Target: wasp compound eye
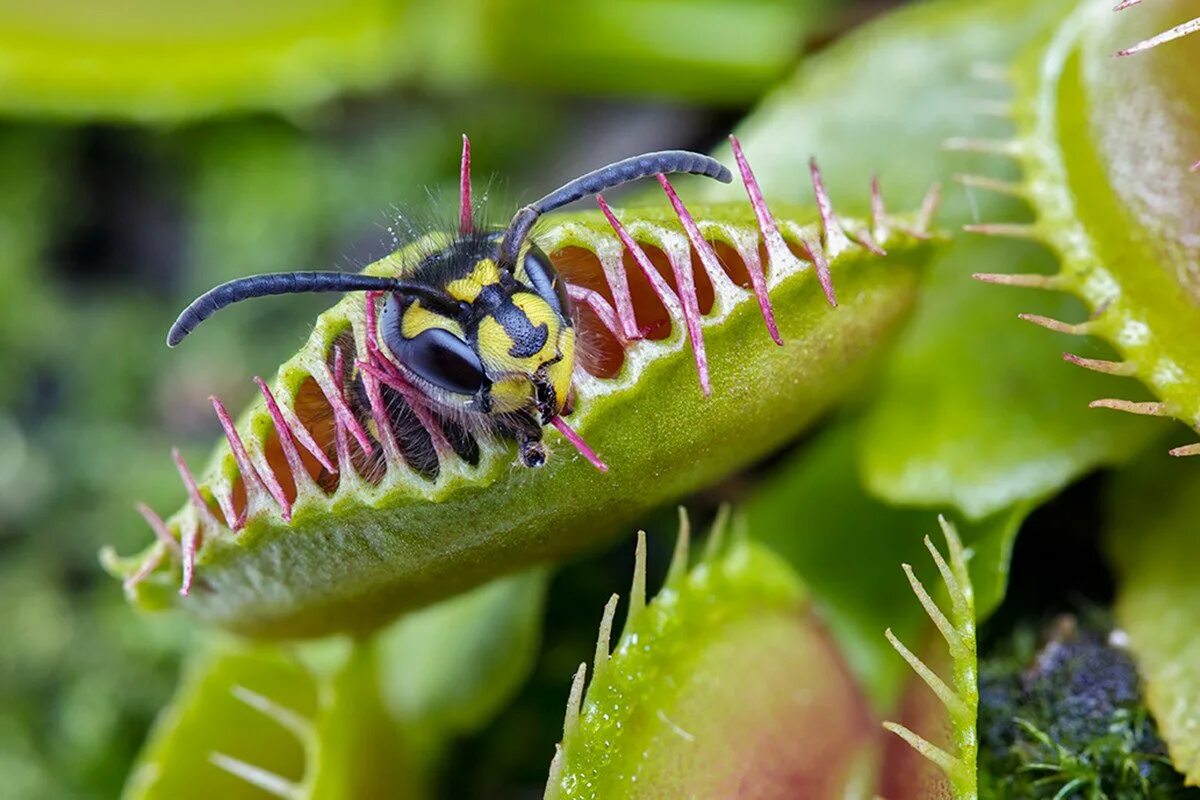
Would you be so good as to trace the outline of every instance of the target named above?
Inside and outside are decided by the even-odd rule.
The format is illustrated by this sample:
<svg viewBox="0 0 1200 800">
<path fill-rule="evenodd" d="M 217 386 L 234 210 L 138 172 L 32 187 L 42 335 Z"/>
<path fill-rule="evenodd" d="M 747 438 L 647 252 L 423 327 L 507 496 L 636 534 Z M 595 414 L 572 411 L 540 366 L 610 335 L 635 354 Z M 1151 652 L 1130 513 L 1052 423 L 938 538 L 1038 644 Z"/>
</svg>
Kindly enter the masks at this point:
<svg viewBox="0 0 1200 800">
<path fill-rule="evenodd" d="M 464 341 L 449 331 L 442 328 L 431 328 L 408 340 L 399 335 L 393 337 L 389 344 L 398 359 L 410 370 L 423 379 L 447 391 L 467 395 L 475 394 L 490 384 L 478 355 Z"/>
<path fill-rule="evenodd" d="M 457 394 L 472 395 L 487 387 L 490 383 L 479 356 L 466 341 L 446 326 L 459 329 L 459 320 L 426 309 L 423 302 L 418 305 L 392 293 L 385 305 L 379 328 L 384 341 L 398 362 L 414 374 L 440 389 Z M 416 330 L 409 330 L 409 321 Z"/>
<path fill-rule="evenodd" d="M 525 257 L 523 265 L 528 284 L 543 299 L 565 320 L 570 320 L 571 304 L 568 296 L 566 283 L 556 271 L 547 256 L 538 248 L 532 246 Z"/>
</svg>

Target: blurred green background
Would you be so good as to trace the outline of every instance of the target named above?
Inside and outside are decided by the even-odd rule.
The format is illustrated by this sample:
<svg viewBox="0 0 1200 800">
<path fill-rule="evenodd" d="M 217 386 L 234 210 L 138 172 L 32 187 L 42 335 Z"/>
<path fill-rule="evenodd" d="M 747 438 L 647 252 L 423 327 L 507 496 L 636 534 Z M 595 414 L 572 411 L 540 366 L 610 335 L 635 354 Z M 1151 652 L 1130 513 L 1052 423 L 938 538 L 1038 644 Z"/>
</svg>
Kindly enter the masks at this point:
<svg viewBox="0 0 1200 800">
<path fill-rule="evenodd" d="M 460 133 L 473 135 L 476 190 L 502 218 L 518 199 L 628 152 L 665 147 L 711 148 L 803 55 L 889 5 L 818 0 L 592 0 L 564 3 L 525 0 L 232 2 L 4 2 L 0 14 L 0 798 L 115 797 L 156 713 L 172 695 L 183 651 L 198 635 L 188 620 L 170 615 L 143 618 L 126 607 L 118 584 L 100 572 L 96 555 L 102 544 L 130 553 L 148 539 L 132 504 L 140 499 L 165 514 L 182 496 L 167 453 L 173 444 L 198 461 L 220 433 L 206 398 L 215 393 L 236 407 L 253 395 L 252 375 L 266 375 L 305 338 L 308 323 L 328 299 L 301 297 L 239 308 L 184 350 L 168 353 L 162 336 L 177 311 L 196 293 L 233 276 L 281 269 L 357 268 L 393 249 L 397 237 L 453 218 Z M 565 679 L 593 636 L 595 611 L 629 572 L 625 547 L 567 570 L 552 583 L 543 649 L 530 684 L 488 733 L 458 744 L 438 781 L 446 796 L 538 797 L 561 721 Z"/>
</svg>

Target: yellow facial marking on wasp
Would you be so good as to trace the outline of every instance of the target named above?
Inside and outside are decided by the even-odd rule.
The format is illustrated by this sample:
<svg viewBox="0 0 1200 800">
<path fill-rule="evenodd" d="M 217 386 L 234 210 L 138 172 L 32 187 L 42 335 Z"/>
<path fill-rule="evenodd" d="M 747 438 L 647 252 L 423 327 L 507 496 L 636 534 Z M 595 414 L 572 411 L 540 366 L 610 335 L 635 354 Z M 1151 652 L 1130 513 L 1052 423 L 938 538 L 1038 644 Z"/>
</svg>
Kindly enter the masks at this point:
<svg viewBox="0 0 1200 800">
<path fill-rule="evenodd" d="M 509 353 L 515 345 L 515 341 L 505 328 L 491 316 L 482 319 L 479 324 L 477 339 L 478 349 L 481 356 L 496 372 L 523 371 L 530 365 L 531 359 L 516 358 Z"/>
<path fill-rule="evenodd" d="M 540 351 L 525 361 L 538 366 L 554 358 L 558 351 L 558 330 L 563 327 L 561 317 L 542 297 L 531 293 L 519 292 L 512 296 L 512 303 L 522 311 L 534 327 L 546 324 L 547 338 Z"/>
<path fill-rule="evenodd" d="M 554 389 L 558 410 L 563 408 L 568 398 L 573 376 L 575 345 L 575 332 L 573 328 L 562 327 L 558 339 L 558 351 L 562 356 L 561 360 L 547 368 L 546 374 L 547 378 Z"/>
<path fill-rule="evenodd" d="M 457 300 L 470 303 L 474 301 L 484 286 L 499 283 L 499 273 L 495 263 L 492 259 L 482 259 L 476 263 L 471 273 L 465 277 L 446 283 L 446 291 Z"/>
<path fill-rule="evenodd" d="M 522 374 L 514 374 L 500 378 L 493 383 L 491 391 L 492 407 L 493 413 L 505 413 L 529 409 L 534 401 L 532 385 L 527 376 Z"/>
<path fill-rule="evenodd" d="M 401 323 L 401 333 L 404 338 L 411 339 L 423 332 L 432 328 L 443 328 L 462 338 L 464 332 L 457 321 L 422 307 L 418 301 L 413 301 L 405 311 Z"/>
</svg>

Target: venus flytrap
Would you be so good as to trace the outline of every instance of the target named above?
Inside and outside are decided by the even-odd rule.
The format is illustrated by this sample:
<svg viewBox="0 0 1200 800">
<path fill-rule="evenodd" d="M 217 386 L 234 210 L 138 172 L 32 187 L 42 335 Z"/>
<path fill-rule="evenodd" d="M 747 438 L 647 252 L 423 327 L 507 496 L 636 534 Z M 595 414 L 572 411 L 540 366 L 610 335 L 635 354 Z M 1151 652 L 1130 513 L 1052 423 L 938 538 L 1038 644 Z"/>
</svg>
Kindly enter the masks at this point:
<svg viewBox="0 0 1200 800">
<path fill-rule="evenodd" d="M 363 645 L 335 656 L 342 662 L 326 674 L 285 651 L 266 646 L 239 646 L 225 644 L 194 660 L 173 704 L 165 711 L 123 793 L 124 800 L 139 800 L 202 795 L 234 799 L 272 797 L 281 800 L 309 800 L 371 796 L 423 798 L 423 772 L 414 747 L 382 710 L 377 690 L 378 676 L 371 648 Z"/>
<path fill-rule="evenodd" d="M 427 798 L 430 775 L 449 742 L 479 730 L 495 716 L 529 674 L 539 643 L 545 573 L 535 572 L 505 578 L 411 615 L 367 638 L 344 637 L 296 645 L 251 644 L 222 638 L 212 639 L 193 657 L 171 704 L 163 710 L 124 789 L 124 800 L 151 800 L 189 796 L 262 798 L 264 794 L 286 800 L 326 800 L 364 797 Z"/>
<path fill-rule="evenodd" d="M 927 536 L 923 541 L 938 569 L 950 600 L 951 613 L 947 616 L 917 578 L 911 566 L 904 563 L 903 568 L 915 595 L 947 645 L 952 663 L 952 677 L 949 685 L 887 629 L 885 635 L 892 646 L 936 696 L 946 711 L 952 732 L 953 752 L 948 751 L 899 723 L 885 722 L 884 727 L 901 738 L 942 771 L 950 785 L 957 800 L 974 800 L 978 799 L 977 772 L 978 663 L 974 596 L 964 548 L 952 524 L 941 517 L 940 522 L 949 554 L 949 564 Z"/>
<path fill-rule="evenodd" d="M 562 440 L 551 434 L 549 463 L 539 470 L 514 469 L 509 445 L 495 441 L 467 442 L 445 430 L 417 465 L 385 408 L 386 391 L 369 370 L 358 416 L 339 376 L 378 347 L 371 327 L 373 304 L 351 295 L 319 318 L 305 348 L 281 367 L 275 381 L 259 383 L 261 398 L 234 421 L 216 404 L 227 436 L 204 470 L 195 474 L 181 454 L 175 459 L 191 502 L 167 520 L 149 518 L 160 541 L 135 560 L 105 559 L 139 605 L 151 608 L 177 603 L 226 628 L 257 635 L 292 636 L 371 628 L 400 611 L 444 597 L 500 574 L 572 553 L 614 533 L 637 513 L 712 482 L 780 445 L 850 390 L 903 318 L 912 299 L 919 267 L 935 246 L 927 239 L 934 203 L 909 216 L 888 214 L 875 184 L 871 214 L 861 220 L 835 215 L 813 165 L 817 209 L 765 204 L 744 158 L 739 163 L 749 201 L 686 208 L 667 191 L 671 205 L 551 216 L 534 235 L 577 299 L 581 360 L 574 379 L 575 404 Z M 399 263 L 430 245 L 426 239 L 366 268 L 369 275 L 393 275 Z M 609 468 L 604 475 L 570 451 L 573 428 Z"/>
<path fill-rule="evenodd" d="M 561 742 L 553 759 L 545 794 L 547 800 L 574 798 L 723 798 L 736 795 L 768 799 L 802 796 L 815 799 L 864 796 L 874 779 L 871 772 L 874 738 L 867 706 L 808 606 L 806 593 L 784 562 L 740 532 L 727 533 L 728 513 L 722 511 L 696 564 L 691 564 L 688 520 L 682 513 L 675 551 L 663 586 L 652 600 L 646 599 L 645 535 L 640 536 L 626 619 L 615 643 L 611 641 L 618 598 L 615 594 L 604 609 L 591 670 L 581 663 L 570 689 Z"/>
<path fill-rule="evenodd" d="M 860 467 L 870 492 L 894 504 L 956 510 L 972 522 L 1010 511 L 1016 504 L 1040 501 L 1100 465 L 1121 463 L 1151 437 L 1153 426 L 1146 420 L 1115 414 L 1086 413 L 1086 404 L 1104 393 L 1110 378 L 1061 364 L 1037 368 L 1029 366 L 1057 358 L 1072 340 L 1011 323 L 1021 311 L 1059 318 L 1085 313 L 1073 296 L 999 291 L 971 280 L 972 272 L 1001 272 L 1017 261 L 1029 271 L 1054 269 L 1053 255 L 1037 244 L 997 237 L 958 235 L 940 251 L 925 274 L 921 302 L 884 368 L 858 438 Z M 915 205 L 932 179 L 945 182 L 939 224 L 955 228 L 975 222 L 1022 221 L 1020 201 L 1002 194 L 953 183 L 956 173 L 985 174 L 994 181 L 1013 181 L 1020 175 L 1011 160 L 989 154 L 946 150 L 947 138 L 994 139 L 1011 135 L 1011 123 L 995 115 L 1012 113 L 1007 65 L 1072 5 L 1064 0 L 944 0 L 906 5 L 867 24 L 812 57 L 737 127 L 748 153 L 771 159 L 773 169 L 760 174 L 765 194 L 787 200 L 802 186 L 808 153 L 820 154 L 828 191 L 844 213 L 868 213 L 867 197 L 855 189 L 878 173 L 893 204 Z M 716 185 L 700 187 L 710 198 L 729 199 L 732 189 Z"/>
<path fill-rule="evenodd" d="M 1200 207 L 1200 184 L 1187 168 L 1200 150 L 1196 89 L 1187 80 L 1190 62 L 1200 50 L 1200 38 L 1166 42 L 1186 32 L 1186 26 L 1165 37 L 1152 37 L 1112 58 L 1119 45 L 1163 25 L 1172 3 L 1155 3 L 1116 16 L 1104 3 L 1079 2 L 1013 69 L 1015 135 L 993 142 L 996 152 L 1019 163 L 1023 177 L 1002 190 L 1025 198 L 1036 212 L 1036 221 L 1014 225 L 997 219 L 967 227 L 976 233 L 1041 241 L 1054 250 L 1062 263 L 1054 273 L 989 273 L 975 276 L 988 283 L 1070 292 L 1087 304 L 1087 319 L 1073 321 L 1029 313 L 1022 318 L 1056 332 L 1102 338 L 1117 354 L 1115 361 L 1064 353 L 1066 361 L 1102 374 L 1136 378 L 1154 394 L 1155 400 L 1098 398 L 1090 405 L 1144 416 L 1173 417 L 1200 431 L 1200 352 L 1194 332 L 1200 324 L 1200 287 L 1194 274 L 1196 209 Z M 1171 451 L 1177 457 L 1200 453 L 1200 445 L 1184 445 Z M 975 186 L 992 188 L 987 180 Z"/>
</svg>

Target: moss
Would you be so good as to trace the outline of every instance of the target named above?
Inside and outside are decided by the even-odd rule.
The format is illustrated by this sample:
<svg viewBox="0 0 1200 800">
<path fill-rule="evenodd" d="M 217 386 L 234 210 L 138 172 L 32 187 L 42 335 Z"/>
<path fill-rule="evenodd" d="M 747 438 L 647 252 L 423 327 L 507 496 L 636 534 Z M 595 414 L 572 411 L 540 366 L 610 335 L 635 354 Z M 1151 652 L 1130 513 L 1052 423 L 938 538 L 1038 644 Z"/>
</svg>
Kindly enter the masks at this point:
<svg viewBox="0 0 1200 800">
<path fill-rule="evenodd" d="M 1062 616 L 1038 639 L 1031 626 L 1019 626 L 984 662 L 980 676 L 979 759 L 981 797 L 1000 800 L 1081 799 L 1134 800 L 1193 800 L 1200 797 L 1200 789 L 1186 789 L 1167 756 L 1152 715 L 1145 706 L 1135 665 L 1102 620 Z"/>
</svg>

